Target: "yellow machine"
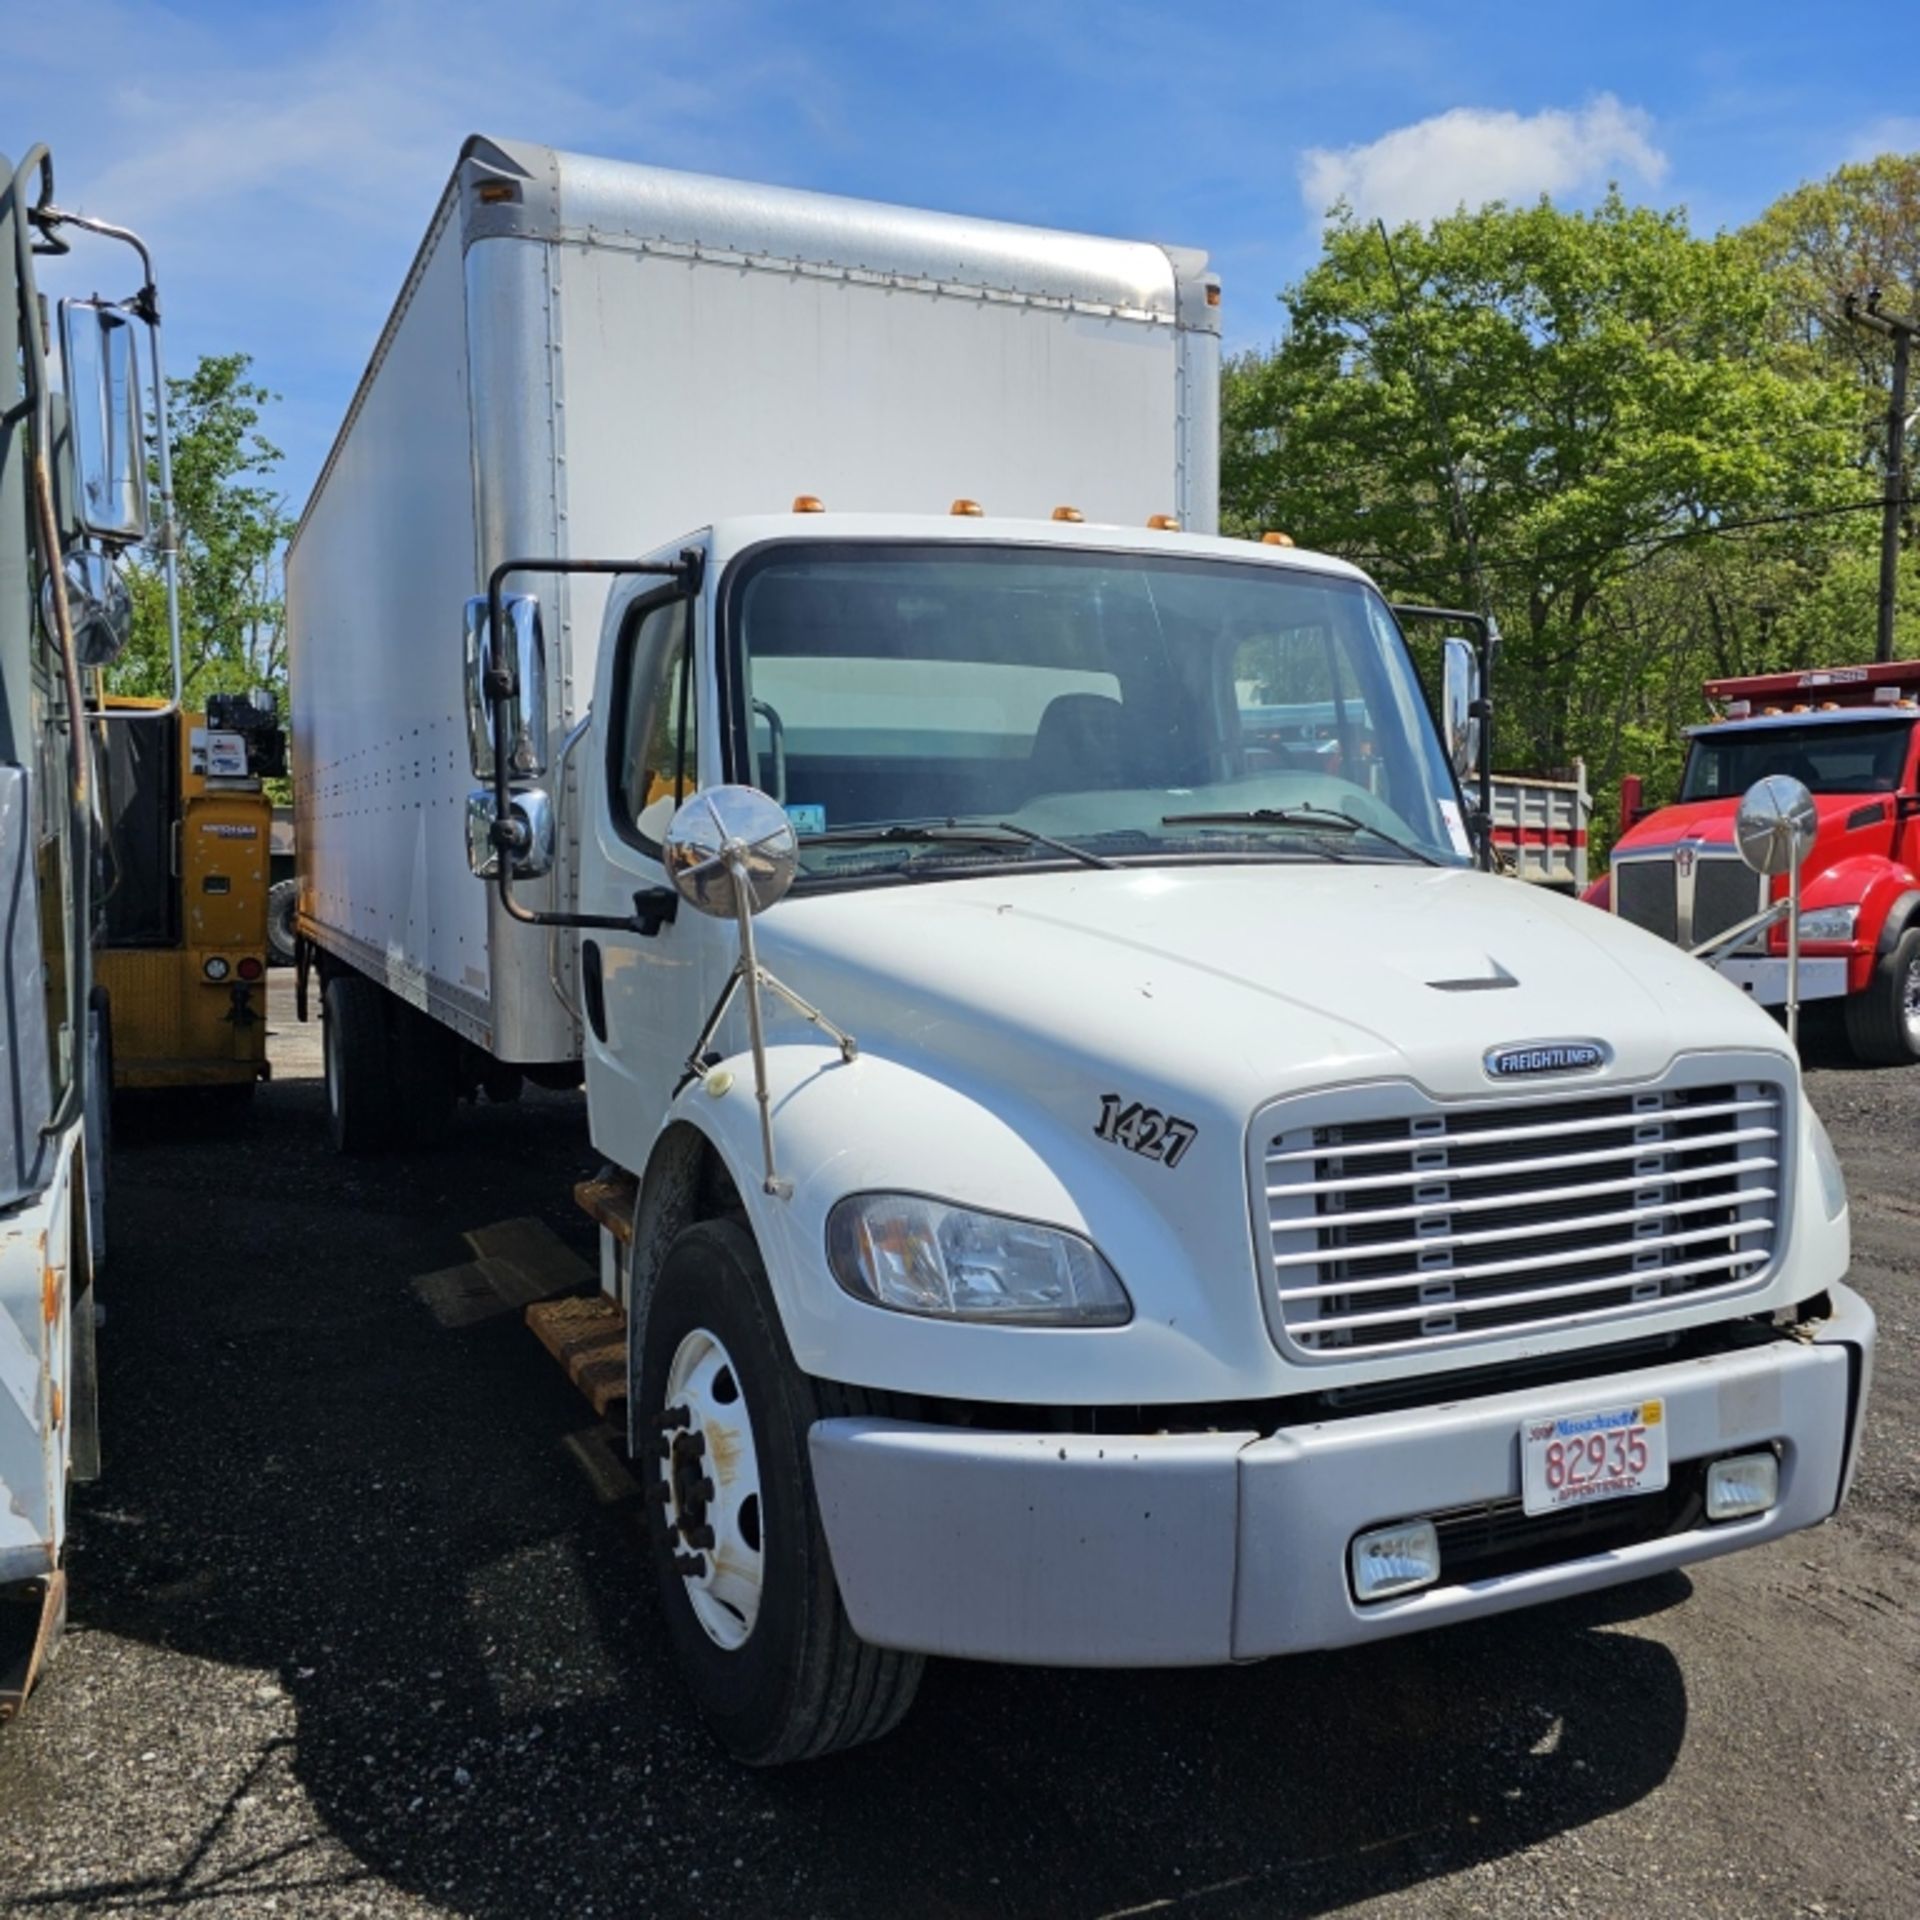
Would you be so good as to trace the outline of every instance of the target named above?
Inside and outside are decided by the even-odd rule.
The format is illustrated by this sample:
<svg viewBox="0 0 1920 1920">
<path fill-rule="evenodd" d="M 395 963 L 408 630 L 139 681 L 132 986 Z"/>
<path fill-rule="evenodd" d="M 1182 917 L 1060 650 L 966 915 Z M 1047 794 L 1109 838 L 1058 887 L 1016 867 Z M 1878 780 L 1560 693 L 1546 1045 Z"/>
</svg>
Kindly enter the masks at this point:
<svg viewBox="0 0 1920 1920">
<path fill-rule="evenodd" d="M 229 1088 L 242 1097 L 266 1074 L 267 909 L 272 808 L 263 778 L 285 771 L 285 742 L 269 695 L 212 695 L 204 715 L 162 703 L 110 696 L 99 723 L 108 860 L 102 879 L 95 975 L 108 1000 L 114 1089 Z"/>
</svg>

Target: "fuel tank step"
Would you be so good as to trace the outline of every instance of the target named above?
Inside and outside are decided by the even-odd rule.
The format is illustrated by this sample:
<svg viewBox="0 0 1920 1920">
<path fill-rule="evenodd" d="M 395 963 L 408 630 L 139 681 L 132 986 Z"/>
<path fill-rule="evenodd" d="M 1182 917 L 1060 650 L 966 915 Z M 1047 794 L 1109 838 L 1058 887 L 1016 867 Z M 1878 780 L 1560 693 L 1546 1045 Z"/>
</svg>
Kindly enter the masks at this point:
<svg viewBox="0 0 1920 1920">
<path fill-rule="evenodd" d="M 574 1296 L 536 1302 L 525 1308 L 526 1323 L 598 1414 L 604 1418 L 611 1407 L 624 1403 L 627 1390 L 627 1314 L 618 1304 L 602 1295 L 588 1297 Z"/>
</svg>

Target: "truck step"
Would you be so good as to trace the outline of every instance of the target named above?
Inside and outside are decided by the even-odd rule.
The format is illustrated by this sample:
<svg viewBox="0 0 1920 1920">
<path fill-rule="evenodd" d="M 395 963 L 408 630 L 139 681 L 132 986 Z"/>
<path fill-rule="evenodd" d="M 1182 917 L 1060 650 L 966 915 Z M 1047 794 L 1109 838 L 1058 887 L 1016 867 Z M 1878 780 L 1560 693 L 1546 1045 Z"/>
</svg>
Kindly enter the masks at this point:
<svg viewBox="0 0 1920 1920">
<path fill-rule="evenodd" d="M 610 1407 L 625 1401 L 627 1388 L 627 1315 L 619 1305 L 601 1294 L 535 1302 L 525 1309 L 526 1324 L 562 1367 L 599 1416 L 606 1417 Z"/>
<path fill-rule="evenodd" d="M 624 1245 L 632 1245 L 638 1184 L 634 1175 L 607 1164 L 595 1175 L 576 1184 L 573 1197 L 580 1208 Z"/>
</svg>

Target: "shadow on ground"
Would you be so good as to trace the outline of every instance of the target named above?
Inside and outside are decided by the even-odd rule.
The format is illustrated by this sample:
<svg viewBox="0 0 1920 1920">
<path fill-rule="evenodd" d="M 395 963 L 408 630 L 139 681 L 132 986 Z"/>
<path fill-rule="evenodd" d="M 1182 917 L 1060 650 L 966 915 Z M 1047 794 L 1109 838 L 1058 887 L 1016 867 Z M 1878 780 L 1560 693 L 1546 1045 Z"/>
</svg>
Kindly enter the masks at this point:
<svg viewBox="0 0 1920 1920">
<path fill-rule="evenodd" d="M 513 1316 L 449 1331 L 421 1308 L 410 1278 L 463 1259 L 462 1229 L 531 1213 L 587 1249 L 567 1188 L 592 1163 L 578 1101 L 546 1095 L 464 1116 L 454 1149 L 409 1161 L 344 1163 L 324 1152 L 318 1086 L 288 1081 L 262 1090 L 251 1116 L 140 1117 L 119 1152 L 104 1358 L 108 1477 L 84 1502 L 74 1610 L 82 1625 L 277 1674 L 297 1708 L 295 1771 L 320 1816 L 375 1876 L 461 1912 L 513 1920 L 543 1912 L 1115 1915 L 1166 1905 L 1207 1914 L 1319 1912 L 1494 1859 L 1632 1804 L 1662 1782 L 1681 1747 L 1688 1707 L 1677 1662 L 1656 1639 L 1608 1629 L 1685 1597 L 1685 1578 L 1353 1654 L 1187 1674 L 1075 1674 L 936 1664 L 906 1727 L 880 1746 L 782 1775 L 750 1774 L 721 1760 L 690 1713 L 664 1655 L 632 1506 L 602 1504 L 565 1447 L 588 1416 Z M 65 1891 L 77 1903 L 172 1905 L 161 1883 Z"/>
</svg>

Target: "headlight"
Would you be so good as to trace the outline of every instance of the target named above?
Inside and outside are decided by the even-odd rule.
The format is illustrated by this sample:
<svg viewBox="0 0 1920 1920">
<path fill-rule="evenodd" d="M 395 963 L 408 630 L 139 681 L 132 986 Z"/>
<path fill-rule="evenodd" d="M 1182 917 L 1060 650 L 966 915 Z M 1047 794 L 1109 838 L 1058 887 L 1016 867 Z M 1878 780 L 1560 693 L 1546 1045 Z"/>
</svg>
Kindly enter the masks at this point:
<svg viewBox="0 0 1920 1920">
<path fill-rule="evenodd" d="M 1116 1326 L 1131 1319 L 1131 1303 L 1117 1276 L 1088 1241 L 1060 1229 L 910 1195 L 869 1193 L 841 1200 L 828 1217 L 828 1262 L 838 1284 L 857 1299 L 908 1313 L 1025 1325 Z"/>
<path fill-rule="evenodd" d="M 1848 1203 L 1843 1173 L 1830 1137 L 1820 1118 L 1809 1106 L 1806 1116 L 1814 1163 L 1826 1216 L 1830 1221 L 1837 1220 L 1847 1207 Z"/>
<path fill-rule="evenodd" d="M 1802 941 L 1833 942 L 1851 941 L 1854 937 L 1859 910 L 1857 904 L 1843 907 L 1830 907 L 1804 912 L 1799 916 L 1799 936 Z"/>
</svg>

